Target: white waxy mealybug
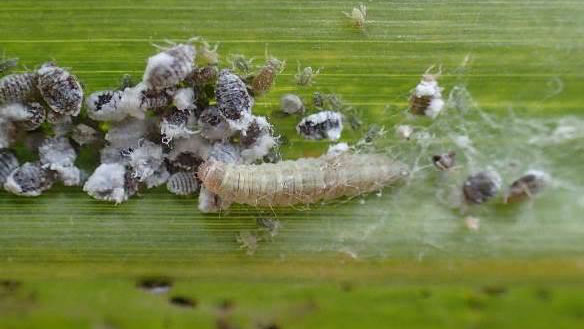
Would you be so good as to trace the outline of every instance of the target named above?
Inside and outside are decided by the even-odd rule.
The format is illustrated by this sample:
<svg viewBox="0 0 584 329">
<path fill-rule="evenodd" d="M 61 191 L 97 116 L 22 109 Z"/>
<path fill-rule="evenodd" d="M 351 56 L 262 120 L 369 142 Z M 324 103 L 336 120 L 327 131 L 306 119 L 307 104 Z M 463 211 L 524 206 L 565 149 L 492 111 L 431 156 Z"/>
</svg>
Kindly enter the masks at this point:
<svg viewBox="0 0 584 329">
<path fill-rule="evenodd" d="M 105 140 L 110 143 L 111 146 L 121 149 L 132 148 L 138 147 L 141 140 L 153 129 L 152 124 L 149 120 L 140 120 L 131 118 L 117 123 L 110 128 L 105 136 Z"/>
<path fill-rule="evenodd" d="M 106 164 L 101 164 L 88 179 L 84 185 L 83 190 L 95 199 L 113 202 L 117 204 L 125 201 L 136 192 L 133 184 L 129 181 L 125 166 L 118 163 L 110 163 Z"/>
<path fill-rule="evenodd" d="M 179 44 L 163 51 L 149 58 L 145 72 L 143 77 L 143 81 L 147 88 L 158 89 L 162 89 L 175 86 L 185 79 L 193 70 L 196 51 L 192 45 Z"/>
<path fill-rule="evenodd" d="M 10 103 L 0 106 L 0 118 L 15 122 L 17 126 L 23 128 L 24 130 L 31 131 L 40 127 L 45 120 L 47 115 L 44 107 L 38 103 L 29 103 L 25 104 L 17 103 Z"/>
<path fill-rule="evenodd" d="M 16 129 L 14 125 L 11 121 L 4 119 L 0 117 L 0 149 L 10 147 L 14 141 L 16 133 L 17 133 Z"/>
<path fill-rule="evenodd" d="M 354 26 L 360 29 L 363 29 L 366 23 L 367 17 L 367 8 L 362 2 L 358 7 L 354 7 L 351 12 L 352 13 L 343 12 L 352 22 Z"/>
<path fill-rule="evenodd" d="M 84 145 L 96 143 L 101 139 L 102 135 L 99 131 L 87 125 L 83 124 L 79 124 L 74 127 L 72 132 L 71 137 L 77 144 L 82 146 Z"/>
<path fill-rule="evenodd" d="M 534 196 L 543 190 L 550 180 L 550 176 L 545 172 L 537 170 L 531 170 L 513 182 L 509 187 L 504 199 L 505 203 L 521 202 Z"/>
<path fill-rule="evenodd" d="M 47 138 L 38 149 L 40 161 L 44 169 L 46 169 L 56 173 L 65 186 L 75 186 L 81 184 L 81 171 L 74 165 L 77 155 L 75 151 L 69 142 L 68 138 L 65 137 Z"/>
<path fill-rule="evenodd" d="M 269 153 L 271 149 L 277 146 L 277 139 L 273 135 L 273 130 L 272 126 L 265 117 L 258 116 L 254 116 L 251 123 L 245 133 L 240 136 L 240 144 L 242 148 L 241 154 L 242 158 L 245 163 L 252 163 L 261 159 Z"/>
<path fill-rule="evenodd" d="M 196 99 L 196 96 L 193 88 L 181 88 L 176 91 L 173 98 L 174 104 L 179 111 L 193 111 L 196 107 L 195 103 Z"/>
<path fill-rule="evenodd" d="M 405 140 L 409 140 L 414 131 L 413 127 L 409 125 L 400 125 L 396 127 L 396 134 L 398 138 Z"/>
<path fill-rule="evenodd" d="M 37 86 L 42 97 L 52 110 L 60 114 L 76 116 L 79 114 L 83 100 L 83 89 L 77 78 L 64 69 L 49 63 L 42 66 L 37 72 Z"/>
<path fill-rule="evenodd" d="M 54 179 L 52 173 L 42 167 L 40 163 L 32 163 L 28 162 L 13 170 L 12 172 L 7 178 L 4 184 L 4 189 L 17 195 L 34 197 L 42 194 L 42 192 L 48 189 L 52 186 Z"/>
<path fill-rule="evenodd" d="M 437 78 L 440 74 L 432 74 L 426 73 L 420 82 L 413 91 L 410 97 L 409 104 L 410 102 L 410 110 L 413 114 L 420 115 L 424 115 L 433 119 L 437 117 L 442 110 L 445 104 L 441 94 L 442 88 L 438 86 Z"/>
<path fill-rule="evenodd" d="M 297 132 L 306 139 L 312 139 L 317 140 L 322 139 L 337 140 L 341 137 L 341 133 L 343 128 L 342 121 L 342 116 L 339 112 L 323 111 L 303 118 L 296 128 Z"/>
<path fill-rule="evenodd" d="M 160 130 L 162 137 L 162 141 L 164 144 L 168 144 L 176 138 L 185 138 L 194 133 L 195 124 L 196 126 L 194 115 L 188 110 L 179 110 L 173 107 L 173 110 L 163 117 L 160 126 Z"/>
<path fill-rule="evenodd" d="M 305 109 L 302 100 L 297 95 L 291 94 L 286 94 L 282 96 L 281 101 L 281 108 L 283 112 L 288 114 L 303 113 Z"/>
<path fill-rule="evenodd" d="M 225 69 L 220 72 L 216 85 L 216 89 L 215 91 L 218 111 L 223 115 L 234 130 L 245 130 L 249 124 L 251 119 L 251 111 L 253 104 L 253 99 L 248 92 L 244 82 L 239 77 L 228 70 Z"/>
<path fill-rule="evenodd" d="M 139 147 L 130 151 L 128 155 L 129 159 L 129 165 L 132 169 L 132 174 L 134 178 L 141 182 L 145 181 L 148 177 L 152 176 L 155 172 L 160 170 L 164 160 L 164 154 L 161 146 L 149 141 L 143 141 Z"/>
<path fill-rule="evenodd" d="M 209 140 L 226 140 L 233 135 L 235 131 L 231 129 L 231 127 L 227 121 L 221 114 L 216 106 L 212 105 L 204 110 L 201 114 L 198 120 L 198 124 L 200 128 L 200 132 L 203 137 Z"/>
<path fill-rule="evenodd" d="M 182 170 L 189 171 L 196 171 L 201 163 L 206 159 L 207 159 L 212 146 L 204 139 L 198 135 L 192 135 L 187 138 L 178 139 L 174 144 L 174 148 L 168 154 L 167 158 L 171 165 Z"/>
<path fill-rule="evenodd" d="M 0 149 L 0 187 L 5 183 L 6 179 L 19 165 L 18 159 L 16 157 L 10 150 L 6 149 Z"/>
<path fill-rule="evenodd" d="M 36 87 L 37 79 L 36 73 L 21 73 L 17 74 L 13 74 L 0 78 L 0 104 L 15 102 L 22 102 L 33 99 L 39 93 Z"/>
<path fill-rule="evenodd" d="M 496 172 L 490 171 L 483 171 L 472 175 L 467 178 L 463 185 L 463 196 L 467 203 L 474 204 L 481 204 L 487 201 L 496 195 L 499 191 L 501 187 L 501 178 Z"/>
<path fill-rule="evenodd" d="M 338 144 L 330 145 L 329 147 L 326 154 L 330 156 L 337 156 L 343 153 L 350 151 L 350 148 L 348 144 L 346 143 L 336 143 Z"/>
<path fill-rule="evenodd" d="M 199 191 L 199 185 L 193 172 L 187 172 L 181 171 L 171 175 L 167 182 L 167 190 L 175 195 L 179 195 L 183 196 L 195 194 Z"/>
<path fill-rule="evenodd" d="M 408 175 L 408 170 L 404 165 L 382 155 L 372 154 L 352 154 L 346 153 L 339 156 L 323 156 L 319 158 L 305 158 L 294 161 L 285 161 L 274 164 L 249 165 L 227 164 L 217 161 L 208 161 L 199 168 L 198 176 L 206 188 L 226 200 L 257 206 L 288 206 L 298 204 L 309 204 L 324 200 L 330 200 L 346 196 L 351 197 L 378 190 L 403 179 Z"/>
</svg>

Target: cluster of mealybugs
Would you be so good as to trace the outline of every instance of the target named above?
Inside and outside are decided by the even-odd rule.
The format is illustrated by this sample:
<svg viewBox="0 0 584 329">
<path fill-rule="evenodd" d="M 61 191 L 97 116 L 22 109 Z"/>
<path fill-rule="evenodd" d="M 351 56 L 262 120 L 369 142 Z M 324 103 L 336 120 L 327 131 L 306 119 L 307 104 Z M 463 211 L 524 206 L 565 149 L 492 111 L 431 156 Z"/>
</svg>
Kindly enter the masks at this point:
<svg viewBox="0 0 584 329">
<path fill-rule="evenodd" d="M 83 189 L 94 198 L 119 203 L 125 201 L 142 188 L 150 188 L 165 185 L 171 193 L 183 196 L 199 194 L 199 208 L 205 212 L 219 211 L 229 206 L 229 202 L 222 200 L 202 187 L 196 176 L 197 170 L 203 162 L 212 159 L 228 163 L 250 163 L 261 162 L 278 144 L 271 125 L 266 118 L 253 115 L 254 98 L 268 92 L 284 63 L 274 58 L 269 58 L 264 66 L 254 73 L 250 62 L 246 62 L 242 56 L 232 55 L 232 69 L 219 68 L 216 48 L 203 41 L 195 39 L 199 46 L 190 42 L 169 46 L 148 59 L 142 81 L 136 84 L 124 84 L 121 88 L 96 92 L 87 97 L 88 116 L 94 120 L 108 122 L 110 127 L 105 137 L 105 145 L 101 152 L 101 164 L 87 180 Z M 79 126 L 77 132 L 81 141 L 91 137 Z"/>
<path fill-rule="evenodd" d="M 73 118 L 79 114 L 83 100 L 83 89 L 78 79 L 67 70 L 52 63 L 46 63 L 35 71 L 9 74 L 0 79 L 0 184 L 4 189 L 17 195 L 30 196 L 37 196 L 57 182 L 70 186 L 80 185 L 83 173 L 74 165 L 77 153 L 68 136 L 73 128 Z M 42 141 L 35 143 L 25 143 L 37 156 L 37 161 L 20 163 L 10 148 L 20 139 L 25 141 L 36 138 L 42 132 L 49 132 Z M 16 67 L 17 59 L 2 63 L 2 73 Z"/>
</svg>

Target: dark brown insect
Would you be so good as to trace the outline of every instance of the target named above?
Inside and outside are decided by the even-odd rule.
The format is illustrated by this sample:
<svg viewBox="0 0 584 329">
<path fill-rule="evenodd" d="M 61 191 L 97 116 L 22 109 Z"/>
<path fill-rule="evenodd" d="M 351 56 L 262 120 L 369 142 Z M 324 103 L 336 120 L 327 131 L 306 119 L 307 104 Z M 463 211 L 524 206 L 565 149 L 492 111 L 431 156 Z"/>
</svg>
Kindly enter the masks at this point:
<svg viewBox="0 0 584 329">
<path fill-rule="evenodd" d="M 454 167 L 455 165 L 455 160 L 456 152 L 454 151 L 450 151 L 447 153 L 445 153 L 432 156 L 432 161 L 436 168 L 443 171 L 448 170 Z"/>
<path fill-rule="evenodd" d="M 409 101 L 411 114 L 412 113 L 416 115 L 425 115 L 425 110 L 429 107 L 432 100 L 432 96 L 417 96 L 414 94 L 412 94 Z"/>
<path fill-rule="evenodd" d="M 549 180 L 549 176 L 545 172 L 533 170 L 528 172 L 513 182 L 510 186 L 505 196 L 504 202 L 507 203 L 520 202 L 525 200 L 539 193 L 547 184 Z"/>
<path fill-rule="evenodd" d="M 252 91 L 255 96 L 260 96 L 264 94 L 269 91 L 274 83 L 276 77 L 283 69 L 285 64 L 284 62 L 272 57 L 267 60 L 266 63 L 260 70 L 253 78 L 251 82 L 251 87 Z"/>
<path fill-rule="evenodd" d="M 83 90 L 79 82 L 76 77 L 72 75 L 67 71 L 50 63 L 44 65 L 37 71 L 37 86 L 42 97 L 52 110 L 60 114 L 70 115 L 75 116 L 79 114 L 83 99 Z"/>
<path fill-rule="evenodd" d="M 501 179 L 498 174 L 488 171 L 483 171 L 470 176 L 466 180 L 463 185 L 463 194 L 466 201 L 472 204 L 480 204 L 486 202 L 497 194 L 501 187 Z"/>
</svg>

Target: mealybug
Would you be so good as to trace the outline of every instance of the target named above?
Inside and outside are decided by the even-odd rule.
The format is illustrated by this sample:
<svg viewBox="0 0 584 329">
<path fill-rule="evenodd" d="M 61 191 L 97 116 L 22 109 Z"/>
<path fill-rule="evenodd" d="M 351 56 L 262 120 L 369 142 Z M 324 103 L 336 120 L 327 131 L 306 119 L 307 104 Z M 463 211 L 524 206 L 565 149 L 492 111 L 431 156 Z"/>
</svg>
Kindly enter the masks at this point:
<svg viewBox="0 0 584 329">
<path fill-rule="evenodd" d="M 126 169 L 124 165 L 117 163 L 109 163 L 105 164 L 101 164 L 88 179 L 84 185 L 83 190 L 95 199 L 113 202 L 118 204 L 127 200 L 130 196 L 136 192 L 136 188 L 126 173 Z"/>
<path fill-rule="evenodd" d="M 242 130 L 246 129 L 250 122 L 251 116 L 250 116 L 253 103 L 253 98 L 250 96 L 244 83 L 239 77 L 228 70 L 225 69 L 220 72 L 216 87 L 216 94 L 217 106 L 220 112 L 227 120 L 234 130 Z"/>
<path fill-rule="evenodd" d="M 286 63 L 277 59 L 277 58 L 272 57 L 267 59 L 265 64 L 260 70 L 257 74 L 255 74 L 251 82 L 251 87 L 253 94 L 259 96 L 264 94 L 269 91 L 275 81 L 276 75 L 282 72 Z"/>
<path fill-rule="evenodd" d="M 302 100 L 297 95 L 291 94 L 286 94 L 281 97 L 281 109 L 283 112 L 288 114 L 303 113 L 305 109 Z"/>
<path fill-rule="evenodd" d="M 252 163 L 263 158 L 265 156 L 269 154 L 270 150 L 277 145 L 277 139 L 272 135 L 273 129 L 270 123 L 266 119 L 265 117 L 258 117 L 254 116 L 251 123 L 245 133 L 240 136 L 240 144 L 242 148 L 241 155 L 245 163 Z"/>
<path fill-rule="evenodd" d="M 367 8 L 362 2 L 358 7 L 354 7 L 350 13 L 343 12 L 352 22 L 354 26 L 360 29 L 363 29 L 366 23 L 367 15 Z"/>
<path fill-rule="evenodd" d="M 162 89 L 174 86 L 178 84 L 186 78 L 193 70 L 196 51 L 192 45 L 179 44 L 163 51 L 149 58 L 143 78 L 144 83 L 148 89 Z"/>
<path fill-rule="evenodd" d="M 442 89 L 438 84 L 437 80 L 439 73 L 437 75 L 426 73 L 420 82 L 415 88 L 412 93 L 409 100 L 410 106 L 410 111 L 414 114 L 427 116 L 434 119 L 441 111 L 444 106 L 444 102 L 441 93 Z"/>
<path fill-rule="evenodd" d="M 342 121 L 342 116 L 339 112 L 323 111 L 308 116 L 302 119 L 296 128 L 297 132 L 306 139 L 316 139 L 314 140 L 322 139 L 337 140 L 341 137 L 341 133 L 343 128 Z"/>
<path fill-rule="evenodd" d="M 496 172 L 488 171 L 483 171 L 472 175 L 467 178 L 463 185 L 463 194 L 466 201 L 472 204 L 480 204 L 486 202 L 497 194 L 501 187 L 501 178 Z"/>
<path fill-rule="evenodd" d="M 449 152 L 441 154 L 433 155 L 432 157 L 432 161 L 435 167 L 438 169 L 443 171 L 448 170 L 454 167 L 455 166 L 455 162 L 456 152 L 454 151 L 449 151 Z"/>
<path fill-rule="evenodd" d="M 232 136 L 235 132 L 231 128 L 227 121 L 221 114 L 216 106 L 212 105 L 204 110 L 201 114 L 199 118 L 198 123 L 200 130 L 201 135 L 205 138 L 211 140 L 225 140 Z"/>
<path fill-rule="evenodd" d="M 11 74 L 0 79 L 0 104 L 15 102 L 21 102 L 34 99 L 38 92 L 36 87 L 37 79 L 36 73 L 21 73 L 19 74 Z"/>
<path fill-rule="evenodd" d="M 295 74 L 295 78 L 297 85 L 302 86 L 308 86 L 312 85 L 313 81 L 314 78 L 320 74 L 320 68 L 315 71 L 310 66 L 305 68 L 301 69 L 300 63 L 298 61 L 298 70 L 296 76 Z"/>
<path fill-rule="evenodd" d="M 6 149 L 0 149 L 0 187 L 5 183 L 6 179 L 19 165 L 18 159 L 16 157 L 10 150 Z"/>
<path fill-rule="evenodd" d="M 193 172 L 187 172 L 181 171 L 171 175 L 167 182 L 167 190 L 173 194 L 185 196 L 195 194 L 199 191 L 199 184 Z"/>
<path fill-rule="evenodd" d="M 56 66 L 50 63 L 46 63 L 37 72 L 37 86 L 42 97 L 52 110 L 60 114 L 76 116 L 79 114 L 83 99 L 83 90 L 77 78 L 64 69 Z"/>
<path fill-rule="evenodd" d="M 414 131 L 413 127 L 409 125 L 398 125 L 396 128 L 396 134 L 398 138 L 405 140 L 409 140 L 411 136 Z"/>
<path fill-rule="evenodd" d="M 7 178 L 4 184 L 4 188 L 8 191 L 20 196 L 38 196 L 42 194 L 42 192 L 50 188 L 53 184 L 54 178 L 51 172 L 41 166 L 40 163 L 32 163 L 28 162 L 13 170 L 12 172 Z"/>
<path fill-rule="evenodd" d="M 163 116 L 162 121 L 160 124 L 160 130 L 162 137 L 162 142 L 165 144 L 169 144 L 173 139 L 178 138 L 183 138 L 189 136 L 195 132 L 191 129 L 195 127 L 194 117 L 189 110 L 179 110 L 175 108 L 167 114 Z"/>
<path fill-rule="evenodd" d="M 519 178 L 512 183 L 506 193 L 504 201 L 506 203 L 520 202 L 533 196 L 540 192 L 549 182 L 550 178 L 548 174 L 542 171 L 534 170 L 530 170 L 524 175 Z"/>
<path fill-rule="evenodd" d="M 47 138 L 38 149 L 40 161 L 44 169 L 48 169 L 57 174 L 57 177 L 62 181 L 65 186 L 75 186 L 81 184 L 81 172 L 74 164 L 77 157 L 77 154 L 69 142 L 68 138 L 64 137 L 57 137 L 55 138 Z"/>
</svg>

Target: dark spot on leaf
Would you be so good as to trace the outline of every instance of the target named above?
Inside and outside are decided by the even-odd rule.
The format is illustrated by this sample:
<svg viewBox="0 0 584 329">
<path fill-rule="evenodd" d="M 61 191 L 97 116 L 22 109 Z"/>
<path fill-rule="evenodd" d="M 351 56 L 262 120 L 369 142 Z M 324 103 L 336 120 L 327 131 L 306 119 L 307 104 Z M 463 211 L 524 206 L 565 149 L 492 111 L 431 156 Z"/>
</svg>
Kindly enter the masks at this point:
<svg viewBox="0 0 584 329">
<path fill-rule="evenodd" d="M 495 285 L 487 285 L 489 286 L 485 286 L 482 288 L 482 292 L 489 296 L 499 296 L 504 294 L 507 292 L 507 288 L 503 286 Z"/>
<path fill-rule="evenodd" d="M 137 286 L 142 289 L 155 293 L 164 293 L 168 291 L 172 286 L 172 280 L 167 277 L 150 277 L 148 278 L 144 278 L 138 281 Z"/>
<path fill-rule="evenodd" d="M 218 308 L 223 311 L 227 311 L 232 310 L 235 306 L 235 302 L 231 301 L 233 300 L 226 299 L 219 303 Z"/>
<path fill-rule="evenodd" d="M 9 292 L 13 292 L 20 288 L 22 284 L 20 281 L 9 279 L 4 279 L 0 280 L 0 288 L 5 291 Z"/>
<path fill-rule="evenodd" d="M 486 305 L 486 304 L 483 298 L 479 295 L 472 293 L 467 295 L 466 295 L 464 299 L 467 306 L 472 309 L 477 310 L 483 309 Z"/>
<path fill-rule="evenodd" d="M 342 291 L 346 292 L 350 292 L 353 291 L 353 287 L 354 288 L 352 283 L 347 281 L 344 281 L 340 283 L 340 287 Z"/>
<path fill-rule="evenodd" d="M 426 289 L 421 289 L 419 293 L 420 297 L 424 299 L 430 298 L 432 296 L 432 292 L 430 290 Z"/>
<path fill-rule="evenodd" d="M 552 293 L 549 289 L 545 288 L 540 288 L 536 290 L 535 294 L 537 298 L 543 301 L 549 301 L 553 298 Z"/>
<path fill-rule="evenodd" d="M 174 305 L 181 307 L 189 308 L 193 308 L 197 306 L 197 301 L 194 299 L 189 297 L 183 296 L 174 296 L 169 299 L 169 302 Z"/>
</svg>

